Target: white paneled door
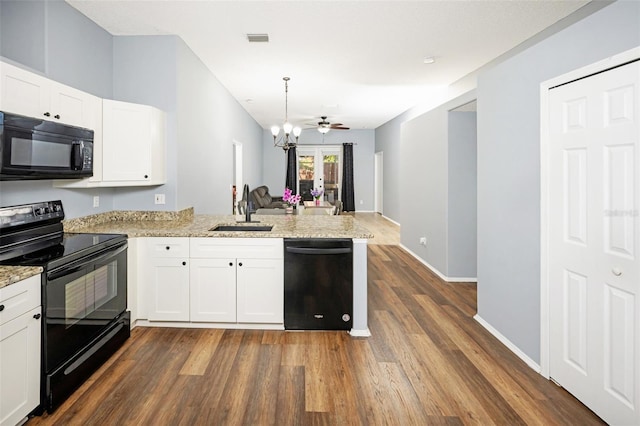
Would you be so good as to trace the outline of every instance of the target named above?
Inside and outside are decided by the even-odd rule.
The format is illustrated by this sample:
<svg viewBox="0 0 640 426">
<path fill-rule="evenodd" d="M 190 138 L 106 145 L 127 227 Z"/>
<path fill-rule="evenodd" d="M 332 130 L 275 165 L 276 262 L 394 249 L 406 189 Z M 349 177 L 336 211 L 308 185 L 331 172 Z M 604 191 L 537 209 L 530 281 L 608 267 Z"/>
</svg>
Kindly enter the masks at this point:
<svg viewBox="0 0 640 426">
<path fill-rule="evenodd" d="M 640 279 L 640 123 L 640 63 L 636 61 L 550 90 L 549 201 L 549 268 L 550 376 L 611 425 L 640 425 Z"/>
</svg>

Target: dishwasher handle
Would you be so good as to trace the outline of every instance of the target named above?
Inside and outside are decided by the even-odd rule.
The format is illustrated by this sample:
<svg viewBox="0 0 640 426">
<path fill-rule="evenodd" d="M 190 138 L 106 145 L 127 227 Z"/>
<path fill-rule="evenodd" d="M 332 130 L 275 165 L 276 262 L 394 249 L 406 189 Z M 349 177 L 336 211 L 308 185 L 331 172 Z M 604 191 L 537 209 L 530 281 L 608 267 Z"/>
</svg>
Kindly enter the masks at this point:
<svg viewBox="0 0 640 426">
<path fill-rule="evenodd" d="M 352 253 L 352 248 L 347 247 L 341 248 L 319 248 L 297 247 L 285 247 L 286 251 L 290 253 L 296 254 L 311 255 L 326 255 L 343 254 L 347 254 Z"/>
</svg>

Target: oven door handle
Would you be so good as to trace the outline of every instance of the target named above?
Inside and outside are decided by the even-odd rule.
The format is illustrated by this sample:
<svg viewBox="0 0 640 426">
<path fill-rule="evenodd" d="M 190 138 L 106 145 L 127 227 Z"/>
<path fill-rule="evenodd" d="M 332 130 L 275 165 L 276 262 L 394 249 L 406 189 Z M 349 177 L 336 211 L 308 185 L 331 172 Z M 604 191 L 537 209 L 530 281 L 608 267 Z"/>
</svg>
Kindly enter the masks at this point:
<svg viewBox="0 0 640 426">
<path fill-rule="evenodd" d="M 109 258 L 116 256 L 126 250 L 129 245 L 125 242 L 120 245 L 121 246 L 110 247 L 101 251 L 79 259 L 52 270 L 47 273 L 47 280 L 52 281 L 90 264 L 97 263 Z"/>
</svg>

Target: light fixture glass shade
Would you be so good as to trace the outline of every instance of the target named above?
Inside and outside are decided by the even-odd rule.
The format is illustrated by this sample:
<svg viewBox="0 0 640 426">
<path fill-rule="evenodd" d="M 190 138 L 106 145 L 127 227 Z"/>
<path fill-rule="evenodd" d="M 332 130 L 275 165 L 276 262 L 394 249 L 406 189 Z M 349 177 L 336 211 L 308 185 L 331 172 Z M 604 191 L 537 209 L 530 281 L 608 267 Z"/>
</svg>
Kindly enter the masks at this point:
<svg viewBox="0 0 640 426">
<path fill-rule="evenodd" d="M 272 126 L 271 128 L 271 132 L 274 137 L 275 137 L 279 134 L 280 130 L 281 129 L 277 126 Z"/>
<path fill-rule="evenodd" d="M 283 129 L 285 134 L 290 134 L 293 128 L 293 126 L 291 123 L 287 122 L 286 121 L 283 125 Z"/>
<path fill-rule="evenodd" d="M 328 127 L 321 126 L 323 127 L 319 127 L 318 130 L 320 133 L 325 134 L 329 132 L 330 128 Z"/>
<path fill-rule="evenodd" d="M 294 127 L 293 129 L 293 133 L 296 138 L 298 138 L 300 136 L 301 132 L 302 129 L 299 127 Z"/>
</svg>

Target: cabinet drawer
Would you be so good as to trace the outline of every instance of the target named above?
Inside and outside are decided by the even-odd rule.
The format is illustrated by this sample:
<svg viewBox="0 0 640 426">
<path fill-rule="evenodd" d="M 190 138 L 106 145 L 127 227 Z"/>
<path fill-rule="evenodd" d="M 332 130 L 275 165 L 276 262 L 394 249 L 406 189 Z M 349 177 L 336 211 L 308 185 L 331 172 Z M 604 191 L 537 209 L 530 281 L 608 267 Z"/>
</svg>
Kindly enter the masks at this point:
<svg viewBox="0 0 640 426">
<path fill-rule="evenodd" d="M 41 276 L 37 275 L 0 289 L 0 325 L 12 320 L 29 311 L 41 305 Z"/>
<path fill-rule="evenodd" d="M 189 258 L 189 238 L 176 237 L 174 238 L 147 238 L 147 252 L 150 257 L 155 258 L 177 258 L 175 257 L 185 258 Z"/>
<path fill-rule="evenodd" d="M 279 259 L 283 258 L 283 240 L 280 238 L 216 238 L 199 237 L 190 239 L 190 258 L 228 258 L 275 259 Z"/>
</svg>

